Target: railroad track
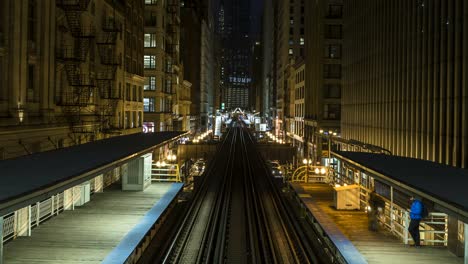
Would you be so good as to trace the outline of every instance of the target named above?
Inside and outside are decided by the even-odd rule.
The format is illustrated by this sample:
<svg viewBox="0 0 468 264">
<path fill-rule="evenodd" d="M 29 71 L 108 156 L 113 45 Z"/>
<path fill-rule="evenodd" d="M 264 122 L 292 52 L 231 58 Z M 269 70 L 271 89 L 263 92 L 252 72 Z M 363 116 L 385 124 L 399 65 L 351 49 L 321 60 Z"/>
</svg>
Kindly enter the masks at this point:
<svg viewBox="0 0 468 264">
<path fill-rule="evenodd" d="M 277 187 L 273 183 L 270 171 L 255 146 L 255 141 L 247 129 L 243 127 L 241 123 L 234 123 L 233 127 L 229 129 L 218 149 L 217 155 L 209 164 L 201 183 L 185 216 L 162 263 L 318 263 L 306 239 L 300 236 L 300 228 L 288 210 Z"/>
</svg>

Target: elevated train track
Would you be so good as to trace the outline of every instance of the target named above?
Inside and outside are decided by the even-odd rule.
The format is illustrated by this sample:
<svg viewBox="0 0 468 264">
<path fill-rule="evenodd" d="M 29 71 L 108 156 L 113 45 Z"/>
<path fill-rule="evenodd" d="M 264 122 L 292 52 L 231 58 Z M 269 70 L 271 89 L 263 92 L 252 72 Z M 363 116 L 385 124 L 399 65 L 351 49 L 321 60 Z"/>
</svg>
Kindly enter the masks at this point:
<svg viewBox="0 0 468 264">
<path fill-rule="evenodd" d="M 255 142 L 248 130 L 239 122 L 235 122 L 227 132 L 223 140 L 219 145 L 217 155 L 210 163 L 199 187 L 170 246 L 166 254 L 161 261 L 167 263 L 318 263 L 308 240 L 303 238 L 296 222 L 281 196 L 279 189 L 274 186 L 273 180 L 265 163 L 255 146 Z"/>
</svg>

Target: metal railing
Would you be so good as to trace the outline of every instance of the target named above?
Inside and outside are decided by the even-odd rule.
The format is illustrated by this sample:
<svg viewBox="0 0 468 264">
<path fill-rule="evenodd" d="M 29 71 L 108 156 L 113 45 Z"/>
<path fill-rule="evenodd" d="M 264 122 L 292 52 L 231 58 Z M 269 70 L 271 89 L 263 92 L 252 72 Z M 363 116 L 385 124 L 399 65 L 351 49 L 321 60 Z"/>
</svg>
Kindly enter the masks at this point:
<svg viewBox="0 0 468 264">
<path fill-rule="evenodd" d="M 151 176 L 152 182 L 181 182 L 180 178 L 179 167 L 177 164 L 170 164 L 163 167 L 158 167 L 154 164 L 152 165 Z"/>
<path fill-rule="evenodd" d="M 44 200 L 20 209 L 7 215 L 3 216 L 3 241 L 4 243 L 14 239 L 19 236 L 31 235 L 31 229 L 38 226 L 52 217 L 57 215 L 65 210 L 73 210 L 75 205 L 81 198 L 81 186 L 75 186 L 71 188 L 50 197 Z M 96 192 L 102 191 L 103 187 L 103 180 L 102 176 L 97 176 L 94 180 L 95 185 L 94 187 Z"/>
<path fill-rule="evenodd" d="M 384 197 L 380 196 L 385 202 L 385 207 L 382 214 L 379 215 L 378 220 L 382 226 L 399 238 L 403 242 L 406 244 L 413 240 L 409 234 L 408 230 L 410 219 L 409 209 L 401 207 Z M 438 212 L 432 212 L 420 222 L 421 241 L 423 241 L 425 245 L 440 245 L 447 246 L 448 236 L 448 218 L 447 214 Z M 372 191 L 369 189 L 360 185 L 360 197 L 359 195 L 361 209 L 366 209 L 369 204 L 369 196 Z"/>
</svg>

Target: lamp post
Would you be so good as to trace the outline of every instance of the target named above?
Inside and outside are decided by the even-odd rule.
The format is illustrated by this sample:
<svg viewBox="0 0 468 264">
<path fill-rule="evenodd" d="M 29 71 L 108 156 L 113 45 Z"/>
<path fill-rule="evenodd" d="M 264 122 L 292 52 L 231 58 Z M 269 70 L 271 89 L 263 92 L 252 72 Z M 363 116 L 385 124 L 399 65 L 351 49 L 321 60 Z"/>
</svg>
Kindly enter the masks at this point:
<svg viewBox="0 0 468 264">
<path fill-rule="evenodd" d="M 303 163 L 304 163 L 306 168 L 306 172 L 305 183 L 308 183 L 309 179 L 309 177 L 308 173 L 310 164 L 312 164 L 312 160 L 310 159 L 303 159 Z"/>
<path fill-rule="evenodd" d="M 323 129 L 320 129 L 322 130 L 318 130 L 322 138 L 323 137 L 326 135 L 328 146 L 328 163 L 331 163 L 331 146 L 332 136 L 337 136 L 337 133 L 330 130 L 329 132 L 328 130 L 328 134 L 325 134 Z"/>
</svg>

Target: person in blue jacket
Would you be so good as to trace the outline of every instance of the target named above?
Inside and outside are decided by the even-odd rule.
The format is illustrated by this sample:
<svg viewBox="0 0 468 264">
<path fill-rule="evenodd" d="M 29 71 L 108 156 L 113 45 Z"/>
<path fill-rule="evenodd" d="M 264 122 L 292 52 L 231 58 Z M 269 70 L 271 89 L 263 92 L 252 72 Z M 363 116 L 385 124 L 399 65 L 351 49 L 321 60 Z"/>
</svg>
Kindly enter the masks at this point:
<svg viewBox="0 0 468 264">
<path fill-rule="evenodd" d="M 410 210 L 410 218 L 411 220 L 409 225 L 408 230 L 412 237 L 414 242 L 414 246 L 416 247 L 420 247 L 420 240 L 419 225 L 422 218 L 423 209 L 423 205 L 420 199 L 415 197 L 411 197 L 410 200 L 412 202 Z"/>
</svg>

